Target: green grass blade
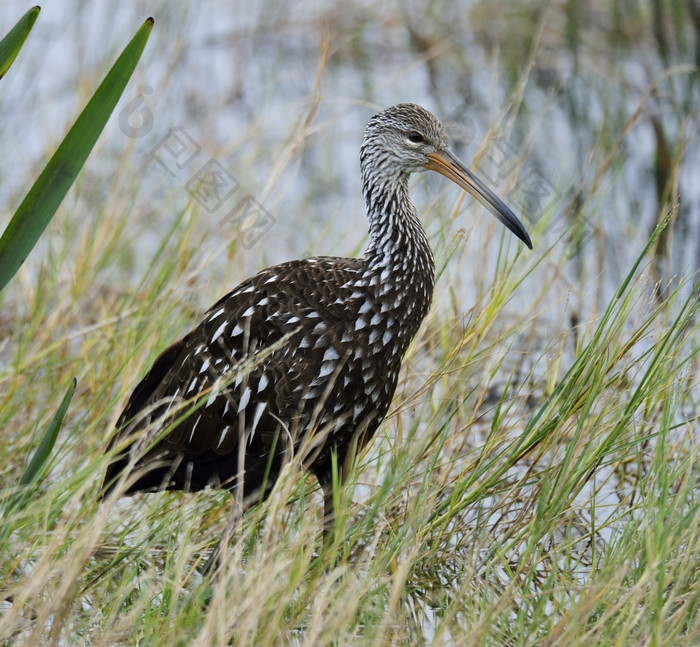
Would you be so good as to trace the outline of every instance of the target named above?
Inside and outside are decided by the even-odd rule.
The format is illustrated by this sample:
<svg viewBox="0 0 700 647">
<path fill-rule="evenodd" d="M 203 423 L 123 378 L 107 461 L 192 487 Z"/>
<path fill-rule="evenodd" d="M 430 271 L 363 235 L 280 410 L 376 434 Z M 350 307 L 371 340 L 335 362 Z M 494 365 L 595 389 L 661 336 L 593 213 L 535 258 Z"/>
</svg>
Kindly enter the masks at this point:
<svg viewBox="0 0 700 647">
<path fill-rule="evenodd" d="M 24 470 L 20 478 L 19 487 L 16 492 L 8 498 L 7 503 L 4 507 L 3 516 L 7 517 L 14 510 L 21 508 L 29 492 L 29 486 L 38 484 L 41 479 L 41 471 L 52 451 L 78 381 L 74 377 L 60 404 L 42 436 L 38 446 L 28 465 Z"/>
<path fill-rule="evenodd" d="M 74 377 L 64 397 L 44 433 L 38 447 L 29 464 L 24 471 L 19 482 L 20 486 L 26 486 L 34 483 L 37 479 L 42 468 L 49 456 L 55 444 L 56 439 L 74 392 L 77 385 L 77 381 Z"/>
<path fill-rule="evenodd" d="M 3 78 L 17 56 L 30 32 L 39 14 L 40 10 L 40 6 L 35 6 L 27 11 L 17 23 L 6 35 L 0 42 L 0 78 Z"/>
<path fill-rule="evenodd" d="M 124 50 L 98 88 L 17 210 L 0 240 L 0 291 L 9 282 L 26 258 L 55 213 L 85 162 L 129 80 L 142 53 L 153 26 L 153 18 L 148 18 Z"/>
</svg>

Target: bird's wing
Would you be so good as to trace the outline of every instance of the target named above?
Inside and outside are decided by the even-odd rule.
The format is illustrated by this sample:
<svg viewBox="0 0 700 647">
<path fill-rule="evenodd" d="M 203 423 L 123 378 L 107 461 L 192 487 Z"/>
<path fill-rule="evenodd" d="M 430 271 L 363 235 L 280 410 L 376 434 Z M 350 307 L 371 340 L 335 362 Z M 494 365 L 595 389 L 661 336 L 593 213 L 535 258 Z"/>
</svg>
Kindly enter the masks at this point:
<svg viewBox="0 0 700 647">
<path fill-rule="evenodd" d="M 197 327 L 163 352 L 133 392 L 119 420 L 115 443 L 151 425 L 155 433 L 167 426 L 172 429 L 145 455 L 142 463 L 157 459 L 166 462 L 175 457 L 195 465 L 198 460 L 211 462 L 238 452 L 240 442 L 245 441 L 245 457 L 266 457 L 273 446 L 279 447 L 281 435 L 293 441 L 318 411 L 313 411 L 340 358 L 327 351 L 339 329 L 343 329 L 347 313 L 343 307 L 324 308 L 321 315 L 318 300 L 329 303 L 321 278 L 331 269 L 337 276 L 334 285 L 343 285 L 343 278 L 354 273 L 353 259 L 322 259 L 296 261 L 267 269 L 241 284 L 211 307 Z M 106 481 L 113 480 L 126 465 L 123 455 L 109 467 Z"/>
</svg>

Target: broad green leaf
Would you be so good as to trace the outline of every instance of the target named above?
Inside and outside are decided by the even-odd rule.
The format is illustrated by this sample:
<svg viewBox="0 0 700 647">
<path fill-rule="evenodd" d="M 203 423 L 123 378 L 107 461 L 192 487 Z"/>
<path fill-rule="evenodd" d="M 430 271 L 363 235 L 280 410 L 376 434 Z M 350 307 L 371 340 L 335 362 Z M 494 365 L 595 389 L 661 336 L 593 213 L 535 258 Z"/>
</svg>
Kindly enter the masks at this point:
<svg viewBox="0 0 700 647">
<path fill-rule="evenodd" d="M 26 258 L 49 223 L 86 160 L 117 103 L 142 53 L 153 26 L 153 18 L 148 18 L 124 50 L 98 88 L 17 210 L 0 240 L 0 291 L 9 282 Z"/>
<path fill-rule="evenodd" d="M 17 23 L 6 35 L 0 42 L 0 78 L 3 77 L 14 61 L 32 28 L 39 14 L 40 10 L 40 6 L 35 6 L 25 13 Z"/>
</svg>

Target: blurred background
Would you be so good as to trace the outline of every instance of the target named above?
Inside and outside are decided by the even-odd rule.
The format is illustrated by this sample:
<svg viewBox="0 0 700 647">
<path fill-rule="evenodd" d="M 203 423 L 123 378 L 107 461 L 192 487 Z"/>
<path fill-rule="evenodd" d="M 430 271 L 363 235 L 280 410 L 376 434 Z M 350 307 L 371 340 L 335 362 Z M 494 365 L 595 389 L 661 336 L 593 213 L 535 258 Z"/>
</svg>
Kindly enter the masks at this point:
<svg viewBox="0 0 700 647">
<path fill-rule="evenodd" d="M 193 197 L 186 184 L 211 159 L 221 164 L 234 191 L 209 211 L 190 210 L 202 233 L 202 254 L 222 241 L 247 240 L 232 269 L 220 268 L 227 285 L 267 264 L 312 253 L 347 255 L 361 251 L 366 229 L 359 187 L 358 149 L 365 123 L 374 111 L 407 100 L 430 108 L 447 124 L 455 151 L 505 198 L 537 238 L 536 254 L 556 245 L 540 271 L 558 273 L 547 308 L 578 310 L 576 320 L 586 319 L 626 273 L 661 216 L 670 212 L 673 222 L 656 251 L 660 281 L 696 271 L 700 257 L 700 158 L 698 64 L 700 53 L 700 9 L 696 0 L 525 2 L 476 1 L 306 2 L 291 8 L 285 2 L 125 2 L 89 1 L 46 2 L 31 38 L 38 42 L 20 52 L 22 75 L 10 74 L 2 81 L 0 133 L 5 153 L 0 161 L 0 214 L 4 222 L 118 53 L 145 17 L 153 14 L 157 24 L 134 77 L 81 177 L 82 226 L 87 232 L 105 208 L 132 210 L 121 267 L 103 267 L 95 278 L 109 286 L 118 278 L 120 286 L 136 285 L 152 263 L 154 253 L 178 210 L 187 209 Z M 452 287 L 471 300 L 489 263 L 487 242 L 497 228 L 475 205 L 451 217 L 440 204 L 426 216 L 426 227 L 448 241 L 460 235 L 459 261 L 449 265 Z M 436 177 L 423 177 L 413 195 L 421 210 L 426 212 L 446 185 Z M 29 4 L 13 0 L 0 17 L 0 27 L 6 30 Z M 248 210 L 246 220 L 230 215 L 247 195 L 261 215 Z M 31 277 L 47 256 L 37 250 L 24 271 Z M 60 247 L 60 218 L 45 246 Z M 206 281 L 205 303 L 223 288 Z M 454 205 L 459 196 L 448 188 L 442 200 Z M 77 207 L 64 203 L 64 222 Z M 190 147 L 177 159 L 172 145 Z M 60 267 L 70 281 L 71 265 Z"/>
</svg>

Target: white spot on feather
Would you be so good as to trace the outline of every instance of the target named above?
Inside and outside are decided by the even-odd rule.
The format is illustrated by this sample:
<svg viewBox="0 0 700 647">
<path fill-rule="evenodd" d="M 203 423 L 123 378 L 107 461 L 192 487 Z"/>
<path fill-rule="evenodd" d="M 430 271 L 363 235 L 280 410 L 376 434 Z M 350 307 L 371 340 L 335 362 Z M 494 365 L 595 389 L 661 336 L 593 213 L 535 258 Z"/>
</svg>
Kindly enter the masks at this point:
<svg viewBox="0 0 700 647">
<path fill-rule="evenodd" d="M 256 429 L 258 424 L 266 405 L 265 403 L 259 403 L 256 407 L 254 414 L 249 441 L 251 442 Z"/>
<path fill-rule="evenodd" d="M 220 379 L 217 379 L 214 384 L 209 396 L 205 404 L 205 407 L 209 407 L 215 400 L 219 394 L 220 386 Z"/>
<path fill-rule="evenodd" d="M 336 365 L 336 361 L 329 361 L 327 362 L 323 362 L 318 377 L 321 378 L 326 376 L 330 374 L 334 371 Z"/>
<path fill-rule="evenodd" d="M 230 426 L 225 426 L 222 430 L 217 447 L 217 449 L 221 446 L 227 434 L 230 429 Z"/>
<path fill-rule="evenodd" d="M 251 390 L 247 387 L 246 387 L 243 393 L 239 402 L 238 413 L 240 413 L 247 405 L 250 399 L 251 394 Z"/>
<path fill-rule="evenodd" d="M 322 362 L 326 362 L 331 360 L 335 360 L 339 358 L 338 354 L 332 346 L 325 351 Z"/>
<path fill-rule="evenodd" d="M 212 337 L 211 342 L 212 343 L 214 343 L 219 336 L 221 335 L 225 328 L 227 324 L 227 321 L 224 321 L 215 332 Z"/>
</svg>

